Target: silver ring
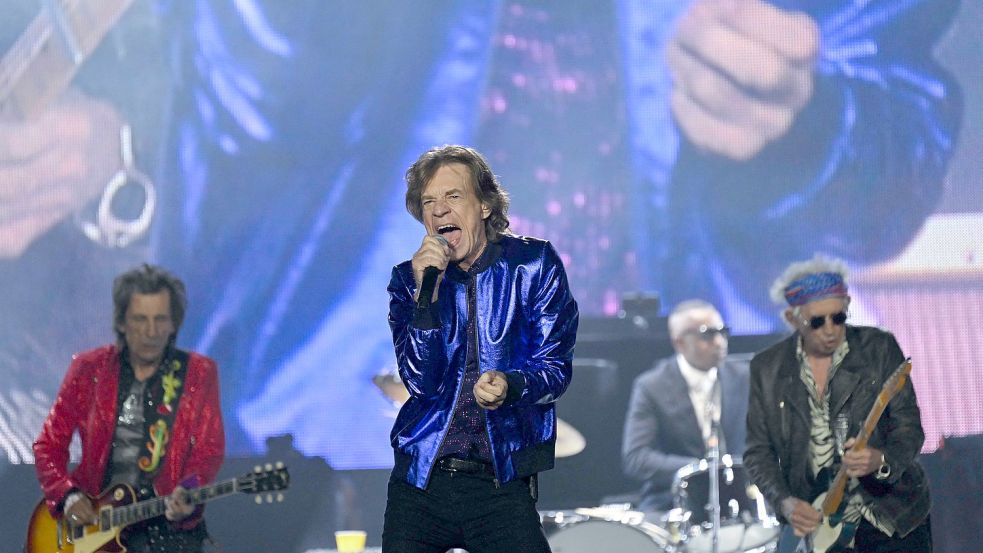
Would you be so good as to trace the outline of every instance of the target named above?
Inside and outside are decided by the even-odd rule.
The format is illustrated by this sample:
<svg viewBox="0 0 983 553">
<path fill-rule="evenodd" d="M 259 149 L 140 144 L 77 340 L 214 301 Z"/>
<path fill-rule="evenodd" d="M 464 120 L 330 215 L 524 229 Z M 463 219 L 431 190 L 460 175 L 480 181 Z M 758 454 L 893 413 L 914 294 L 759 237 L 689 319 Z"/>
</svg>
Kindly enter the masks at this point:
<svg viewBox="0 0 983 553">
<path fill-rule="evenodd" d="M 70 516 L 73 521 L 77 521 L 79 518 L 77 514 L 72 514 Z"/>
</svg>

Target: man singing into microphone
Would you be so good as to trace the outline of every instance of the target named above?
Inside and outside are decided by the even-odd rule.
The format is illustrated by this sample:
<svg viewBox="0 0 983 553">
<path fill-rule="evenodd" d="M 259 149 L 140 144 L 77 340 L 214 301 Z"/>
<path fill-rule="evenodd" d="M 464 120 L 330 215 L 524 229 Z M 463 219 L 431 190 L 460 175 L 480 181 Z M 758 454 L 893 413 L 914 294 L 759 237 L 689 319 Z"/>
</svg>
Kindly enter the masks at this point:
<svg viewBox="0 0 983 553">
<path fill-rule="evenodd" d="M 391 326 L 399 372 L 411 395 L 397 417 L 391 437 L 396 461 L 389 484 L 383 536 L 384 553 L 440 553 L 459 546 L 473 553 L 512 551 L 549 552 L 536 509 L 537 473 L 553 467 L 556 426 L 554 403 L 570 383 L 578 313 L 560 258 L 548 241 L 509 234 L 508 198 L 484 158 L 472 148 L 445 145 L 424 153 L 407 171 L 406 209 L 426 228 L 426 235 L 412 259 L 394 267 L 389 285 Z"/>
</svg>

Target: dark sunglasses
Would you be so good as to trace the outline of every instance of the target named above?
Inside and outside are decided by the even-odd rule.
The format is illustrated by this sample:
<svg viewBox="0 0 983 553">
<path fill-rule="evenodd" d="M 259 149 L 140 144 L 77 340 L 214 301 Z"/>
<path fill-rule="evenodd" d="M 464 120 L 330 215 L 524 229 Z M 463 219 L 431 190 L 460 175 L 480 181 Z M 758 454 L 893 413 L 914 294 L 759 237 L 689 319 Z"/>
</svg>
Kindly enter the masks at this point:
<svg viewBox="0 0 983 553">
<path fill-rule="evenodd" d="M 846 322 L 848 315 L 846 311 L 842 311 L 831 315 L 815 316 L 811 317 L 808 321 L 802 320 L 803 324 L 808 326 L 814 330 L 818 330 L 825 325 L 827 318 L 835 325 L 838 326 L 842 325 Z"/>
<path fill-rule="evenodd" d="M 730 336 L 730 329 L 726 326 L 714 327 L 710 327 L 706 325 L 700 325 L 699 327 L 687 330 L 683 334 L 695 335 L 702 340 L 711 341 L 719 334 L 726 339 Z"/>
</svg>

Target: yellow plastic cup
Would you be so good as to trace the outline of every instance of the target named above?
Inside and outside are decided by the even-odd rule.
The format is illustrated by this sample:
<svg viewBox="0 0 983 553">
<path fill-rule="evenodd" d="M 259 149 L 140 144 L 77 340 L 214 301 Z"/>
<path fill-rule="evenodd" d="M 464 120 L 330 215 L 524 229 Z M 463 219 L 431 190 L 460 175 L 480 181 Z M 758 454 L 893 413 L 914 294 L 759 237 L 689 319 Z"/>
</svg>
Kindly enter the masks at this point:
<svg viewBox="0 0 983 553">
<path fill-rule="evenodd" d="M 365 549 L 366 539 L 366 532 L 358 530 L 335 531 L 336 548 L 339 553 L 360 553 Z"/>
</svg>

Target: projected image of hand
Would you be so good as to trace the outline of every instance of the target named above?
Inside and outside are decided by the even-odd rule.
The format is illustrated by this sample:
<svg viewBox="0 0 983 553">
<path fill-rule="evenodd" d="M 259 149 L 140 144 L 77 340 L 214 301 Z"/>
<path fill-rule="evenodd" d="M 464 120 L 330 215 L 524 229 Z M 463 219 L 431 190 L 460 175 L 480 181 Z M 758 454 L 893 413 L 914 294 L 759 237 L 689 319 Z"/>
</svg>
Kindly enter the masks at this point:
<svg viewBox="0 0 983 553">
<path fill-rule="evenodd" d="M 0 237 L 0 259 L 18 257 L 36 240 L 65 218 L 81 209 L 101 192 L 108 181 L 122 166 L 119 137 L 122 120 L 116 109 L 106 103 L 73 92 L 35 118 L 24 121 L 0 121 Z"/>
<path fill-rule="evenodd" d="M 666 47 L 667 62 L 674 82 L 670 103 L 673 115 L 683 134 L 698 147 L 734 160 L 748 160 L 769 144 L 786 133 L 813 93 L 813 63 L 818 50 L 819 30 L 814 20 L 806 14 L 782 10 L 760 0 L 701 0 L 694 3 L 679 21 L 676 34 Z"/>
</svg>

